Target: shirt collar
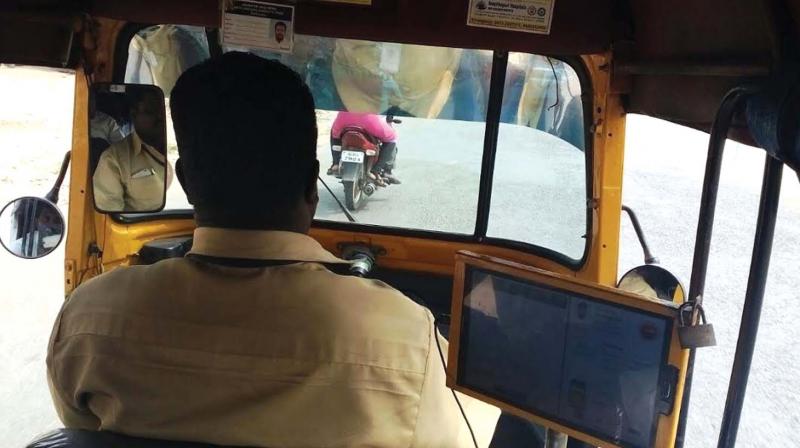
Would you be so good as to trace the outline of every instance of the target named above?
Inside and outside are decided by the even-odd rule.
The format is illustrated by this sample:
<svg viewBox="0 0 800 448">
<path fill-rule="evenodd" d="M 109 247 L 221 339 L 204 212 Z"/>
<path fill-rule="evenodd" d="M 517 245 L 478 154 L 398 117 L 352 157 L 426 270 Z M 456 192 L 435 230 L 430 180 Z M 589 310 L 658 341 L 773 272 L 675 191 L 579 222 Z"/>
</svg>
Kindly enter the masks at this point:
<svg viewBox="0 0 800 448">
<path fill-rule="evenodd" d="M 283 231 L 243 230 L 207 227 L 197 227 L 194 232 L 193 246 L 190 252 L 194 254 L 228 258 L 259 259 L 297 261 L 327 263 L 350 263 L 335 256 L 323 248 L 316 240 L 305 234 Z"/>
<path fill-rule="evenodd" d="M 166 164 L 166 158 L 162 153 L 152 146 L 145 143 L 134 129 L 131 135 L 131 145 L 132 145 L 134 154 L 137 156 L 143 151 L 141 150 L 147 150 L 147 152 L 159 162 L 162 164 Z"/>
<path fill-rule="evenodd" d="M 142 140 L 136 131 L 134 130 L 131 135 L 131 144 L 135 155 L 139 155 L 139 154 L 142 150 L 142 145 L 146 145 Z"/>
</svg>

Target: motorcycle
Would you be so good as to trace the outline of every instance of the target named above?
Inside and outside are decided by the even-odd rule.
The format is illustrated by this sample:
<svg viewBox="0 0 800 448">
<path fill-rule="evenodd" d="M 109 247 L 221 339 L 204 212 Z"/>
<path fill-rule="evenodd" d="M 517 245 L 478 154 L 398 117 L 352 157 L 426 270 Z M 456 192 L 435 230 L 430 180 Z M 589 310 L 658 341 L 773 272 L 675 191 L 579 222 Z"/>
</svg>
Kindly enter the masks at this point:
<svg viewBox="0 0 800 448">
<path fill-rule="evenodd" d="M 380 187 L 386 187 L 389 183 L 383 173 L 372 172 L 374 167 L 380 156 L 381 149 L 381 142 L 361 127 L 347 127 L 342 130 L 340 148 L 333 148 L 341 152 L 338 176 L 344 186 L 345 198 L 345 204 L 348 209 L 354 211 L 362 207 L 366 198 L 372 195 Z M 388 114 L 385 119 L 390 125 L 403 123 L 400 119 L 395 119 L 392 114 Z"/>
</svg>

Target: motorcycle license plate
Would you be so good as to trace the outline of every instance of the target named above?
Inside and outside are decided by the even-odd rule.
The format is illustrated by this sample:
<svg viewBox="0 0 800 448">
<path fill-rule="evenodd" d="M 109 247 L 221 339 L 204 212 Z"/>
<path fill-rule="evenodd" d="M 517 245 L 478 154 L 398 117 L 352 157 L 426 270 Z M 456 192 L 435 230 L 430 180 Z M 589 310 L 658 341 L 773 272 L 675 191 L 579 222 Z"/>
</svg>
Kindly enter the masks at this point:
<svg viewBox="0 0 800 448">
<path fill-rule="evenodd" d="M 364 153 L 357 151 L 343 151 L 341 155 L 341 162 L 361 163 L 365 162 L 364 161 Z"/>
</svg>

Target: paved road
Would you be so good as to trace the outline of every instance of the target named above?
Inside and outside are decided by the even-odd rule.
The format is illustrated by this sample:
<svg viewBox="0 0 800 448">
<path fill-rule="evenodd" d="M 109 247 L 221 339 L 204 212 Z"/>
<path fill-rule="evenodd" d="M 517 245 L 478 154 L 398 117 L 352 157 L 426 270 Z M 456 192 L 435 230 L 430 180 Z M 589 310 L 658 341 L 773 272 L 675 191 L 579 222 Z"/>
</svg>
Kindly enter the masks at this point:
<svg viewBox="0 0 800 448">
<path fill-rule="evenodd" d="M 728 145 L 706 291 L 708 313 L 717 330 L 718 347 L 702 351 L 699 357 L 687 447 L 700 447 L 715 445 L 745 288 L 755 220 L 763 161 L 759 151 L 739 145 Z M 800 185 L 792 173 L 786 175 L 767 296 L 739 440 L 741 447 L 792 446 L 800 421 L 800 351 L 798 347 L 800 310 L 797 299 L 800 233 Z M 52 322 L 61 302 L 63 248 L 39 261 L 22 261 L 0 252 L 0 329 L 0 439 L 5 447 L 21 446 L 36 434 L 57 425 L 44 376 L 44 353 Z M 652 246 L 662 262 L 686 280 L 689 275 L 707 137 L 700 133 L 642 117 L 629 118 L 624 201 L 637 210 Z M 377 193 L 357 215 L 361 221 L 404 226 L 423 223 L 431 229 L 470 232 L 473 225 L 482 132 L 479 125 L 457 123 L 448 131 L 426 129 L 426 124 L 407 119 L 401 126 L 400 174 L 406 183 Z M 565 252 L 580 250 L 581 228 L 567 224 L 577 220 L 582 199 L 580 188 L 533 195 L 522 186 L 536 183 L 543 189 L 576 181 L 575 149 L 547 144 L 536 144 L 508 129 L 509 153 L 498 158 L 498 166 L 505 174 L 503 187 L 495 190 L 504 197 L 493 202 L 499 220 L 493 223 L 496 234 L 519 235 L 560 246 Z M 19 79 L 0 79 L 0 87 L 14 85 L 14 91 L 0 91 L 14 106 L 13 114 L 0 108 L 0 201 L 24 193 L 42 194 L 54 172 L 30 171 L 32 162 L 40 166 L 44 156 L 57 168 L 61 151 L 69 147 L 71 81 L 59 74 L 43 88 L 33 80 L 29 88 Z M 641 262 L 641 255 L 631 227 L 623 224 L 620 273 Z M 332 200 L 321 191 L 320 217 L 343 220 Z M 35 121 L 35 132 L 18 133 L 17 126 L 28 126 Z M 320 153 L 324 166 L 328 160 L 323 142 Z M 35 116 L 44 109 L 52 115 L 44 118 Z M 565 172 L 553 173 L 552 166 L 562 166 Z M 334 191 L 341 195 L 342 185 L 333 183 Z M 56 138 L 47 135 L 57 123 Z M 554 215 L 573 218 L 545 220 Z"/>
<path fill-rule="evenodd" d="M 405 118 L 397 127 L 400 135 L 397 175 L 404 183 L 378 190 L 354 216 L 361 223 L 469 234 L 474 233 L 479 186 L 484 128 L 483 123 Z M 488 235 L 538 244 L 580 259 L 584 251 L 586 226 L 585 200 L 586 178 L 583 152 L 546 133 L 520 126 L 502 125 L 494 179 L 493 195 Z M 320 203 L 317 214 L 318 219 L 346 221 L 341 209 L 326 190 L 320 185 Z M 344 188 L 334 177 L 322 176 L 325 182 L 344 204 Z M 331 163 L 327 142 L 321 142 L 318 154 L 323 171 Z M 321 134 L 325 136 L 327 120 L 321 120 Z"/>
</svg>

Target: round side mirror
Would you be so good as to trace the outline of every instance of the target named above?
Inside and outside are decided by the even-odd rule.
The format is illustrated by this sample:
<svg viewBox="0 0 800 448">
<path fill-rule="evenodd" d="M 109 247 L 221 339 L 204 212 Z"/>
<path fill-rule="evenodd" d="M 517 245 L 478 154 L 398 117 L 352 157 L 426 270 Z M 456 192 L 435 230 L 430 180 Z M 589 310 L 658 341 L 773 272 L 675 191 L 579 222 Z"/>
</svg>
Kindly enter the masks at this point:
<svg viewBox="0 0 800 448">
<path fill-rule="evenodd" d="M 13 255 L 23 258 L 30 259 L 40 258 L 46 256 L 58 247 L 62 240 L 65 232 L 65 221 L 62 214 L 54 204 L 45 199 L 34 197 L 23 197 L 14 200 L 7 204 L 0 212 L 0 244 Z"/>
<path fill-rule="evenodd" d="M 678 303 L 682 303 L 686 296 L 686 292 L 683 286 L 676 276 L 661 266 L 651 264 L 635 267 L 622 276 L 617 286 L 620 289 L 648 297 L 655 298 Z"/>
</svg>

